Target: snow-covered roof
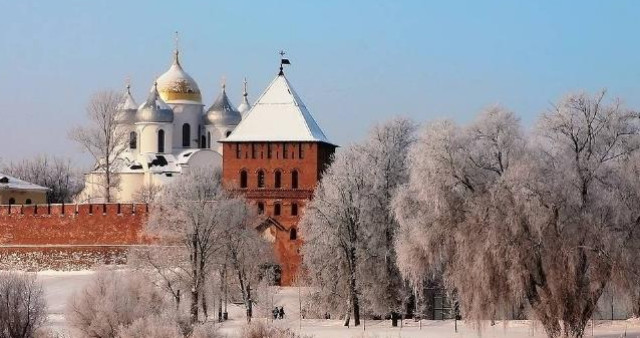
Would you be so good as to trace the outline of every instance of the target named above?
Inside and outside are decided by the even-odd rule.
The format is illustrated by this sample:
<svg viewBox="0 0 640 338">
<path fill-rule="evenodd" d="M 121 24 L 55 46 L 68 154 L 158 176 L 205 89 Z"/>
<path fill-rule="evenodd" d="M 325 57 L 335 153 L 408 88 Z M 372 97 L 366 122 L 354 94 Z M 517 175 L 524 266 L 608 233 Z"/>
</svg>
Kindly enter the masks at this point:
<svg viewBox="0 0 640 338">
<path fill-rule="evenodd" d="M 220 142 L 283 142 L 287 141 L 308 142 L 321 142 L 331 144 L 307 108 L 284 75 L 280 73 L 271 83 L 231 134 Z"/>
<path fill-rule="evenodd" d="M 21 180 L 17 178 L 0 173 L 0 190 L 13 190 L 36 191 L 45 191 L 49 190 L 48 188 L 38 185 Z"/>
<path fill-rule="evenodd" d="M 186 100 L 201 103 L 201 94 L 197 83 L 192 77 L 183 70 L 179 60 L 179 51 L 175 49 L 173 62 L 169 70 L 157 78 L 158 90 L 162 98 L 167 102 L 172 103 L 177 100 Z"/>
<path fill-rule="evenodd" d="M 118 123 L 128 124 L 132 124 L 136 122 L 136 114 L 138 106 L 135 101 L 131 93 L 130 89 L 130 85 L 127 85 L 125 93 L 117 107 L 117 112 L 116 119 Z"/>
</svg>

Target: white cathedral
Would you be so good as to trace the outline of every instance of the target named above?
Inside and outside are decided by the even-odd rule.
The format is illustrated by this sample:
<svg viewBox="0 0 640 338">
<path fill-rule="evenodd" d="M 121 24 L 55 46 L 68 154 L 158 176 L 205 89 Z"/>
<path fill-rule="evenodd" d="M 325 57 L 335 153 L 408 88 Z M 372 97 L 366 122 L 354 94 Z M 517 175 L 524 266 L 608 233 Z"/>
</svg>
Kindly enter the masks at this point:
<svg viewBox="0 0 640 338">
<path fill-rule="evenodd" d="M 157 187 L 164 185 L 191 167 L 200 167 L 213 168 L 222 166 L 222 146 L 218 141 L 227 137 L 242 120 L 242 116 L 250 110 L 245 79 L 242 103 L 236 109 L 227 96 L 224 83 L 220 93 L 211 106 L 205 111 L 200 90 L 194 79 L 184 71 L 180 63 L 178 50 L 176 49 L 171 67 L 155 81 L 145 102 L 138 106 L 128 87 L 118 107 L 117 120 L 118 126 L 127 138 L 126 147 L 114 162 L 118 179 L 118 186 L 112 194 L 112 200 L 124 203 L 145 200 L 144 195 Z M 76 200 L 80 203 L 104 203 L 104 193 L 100 181 L 105 176 L 97 170 L 86 175 L 85 188 Z"/>
</svg>

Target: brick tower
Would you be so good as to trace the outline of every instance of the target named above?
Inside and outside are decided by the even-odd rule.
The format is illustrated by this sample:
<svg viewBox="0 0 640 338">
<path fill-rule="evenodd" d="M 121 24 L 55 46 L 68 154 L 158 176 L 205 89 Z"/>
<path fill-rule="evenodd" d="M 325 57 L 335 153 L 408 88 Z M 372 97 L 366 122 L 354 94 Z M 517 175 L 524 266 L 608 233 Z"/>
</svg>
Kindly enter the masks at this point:
<svg viewBox="0 0 640 338">
<path fill-rule="evenodd" d="M 273 242 L 276 256 L 282 272 L 281 285 L 290 285 L 296 278 L 301 261 L 299 250 L 302 242 L 297 230 L 299 220 L 306 204 L 312 197 L 315 187 L 335 150 L 336 146 L 329 141 L 285 76 L 282 69 L 229 137 L 219 142 L 223 143 L 223 178 L 226 188 L 243 193 L 248 200 L 255 204 L 262 215 L 262 222 L 258 228 L 265 238 Z"/>
</svg>

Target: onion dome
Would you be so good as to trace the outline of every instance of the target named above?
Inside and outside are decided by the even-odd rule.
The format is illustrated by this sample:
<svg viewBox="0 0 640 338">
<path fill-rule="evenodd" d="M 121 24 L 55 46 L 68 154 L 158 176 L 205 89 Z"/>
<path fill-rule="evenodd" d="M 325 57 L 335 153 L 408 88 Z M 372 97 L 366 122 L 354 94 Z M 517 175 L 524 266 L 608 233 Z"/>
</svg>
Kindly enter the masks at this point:
<svg viewBox="0 0 640 338">
<path fill-rule="evenodd" d="M 159 93 L 163 100 L 167 102 L 174 101 L 191 101 L 201 103 L 201 92 L 195 80 L 183 70 L 179 60 L 179 52 L 177 49 L 174 53 L 174 58 L 173 63 L 167 72 L 161 75 L 157 80 Z"/>
<path fill-rule="evenodd" d="M 130 90 L 130 85 L 127 84 L 126 91 L 117 107 L 116 122 L 120 124 L 132 124 L 136 122 L 136 114 L 138 106 L 132 96 Z"/>
<path fill-rule="evenodd" d="M 247 86 L 247 82 L 246 78 L 244 79 L 243 98 L 241 103 L 238 107 L 238 112 L 243 116 L 251 109 L 251 105 L 248 100 Z"/>
<path fill-rule="evenodd" d="M 226 93 L 226 85 L 223 84 L 221 92 L 212 105 L 208 109 L 205 115 L 205 125 L 235 125 L 239 124 L 242 118 L 241 114 L 232 106 Z"/>
<path fill-rule="evenodd" d="M 158 93 L 158 84 L 155 83 L 145 103 L 144 103 L 137 109 L 136 118 L 137 122 L 173 123 L 174 118 L 173 110 L 168 106 Z"/>
</svg>

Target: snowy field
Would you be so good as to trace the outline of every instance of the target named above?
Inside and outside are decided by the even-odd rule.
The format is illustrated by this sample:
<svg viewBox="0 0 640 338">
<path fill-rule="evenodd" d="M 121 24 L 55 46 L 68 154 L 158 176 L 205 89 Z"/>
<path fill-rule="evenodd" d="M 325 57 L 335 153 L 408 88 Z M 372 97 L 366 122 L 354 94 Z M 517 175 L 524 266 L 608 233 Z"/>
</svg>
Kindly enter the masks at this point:
<svg viewBox="0 0 640 338">
<path fill-rule="evenodd" d="M 365 321 L 363 326 L 356 328 L 347 328 L 342 326 L 343 322 L 339 320 L 299 320 L 298 288 L 280 288 L 273 294 L 273 304 L 279 306 L 284 306 L 287 319 L 273 321 L 273 325 L 290 328 L 318 338 L 345 337 L 361 337 L 384 338 L 405 337 L 409 338 L 418 337 L 438 338 L 455 337 L 481 337 L 485 338 L 500 337 L 522 338 L 527 337 L 545 337 L 541 327 L 534 322 L 528 321 L 497 322 L 495 326 L 485 325 L 481 331 L 472 323 L 458 322 L 458 333 L 454 333 L 454 321 L 422 321 L 404 320 L 402 328 L 392 328 L 389 321 Z M 93 271 L 60 272 L 54 271 L 45 271 L 38 274 L 38 278 L 43 284 L 45 290 L 49 314 L 49 326 L 59 332 L 65 333 L 64 312 L 65 304 L 74 291 L 82 289 L 92 276 Z M 640 321 L 636 320 L 626 321 L 597 321 L 593 333 L 595 337 L 640 337 Z M 231 338 L 237 337 L 244 323 L 244 308 L 232 305 L 229 309 L 230 320 L 220 325 L 221 332 Z M 593 336 L 590 325 L 585 332 L 585 337 Z M 261 318 L 255 320 L 266 321 L 268 319 Z"/>
</svg>

